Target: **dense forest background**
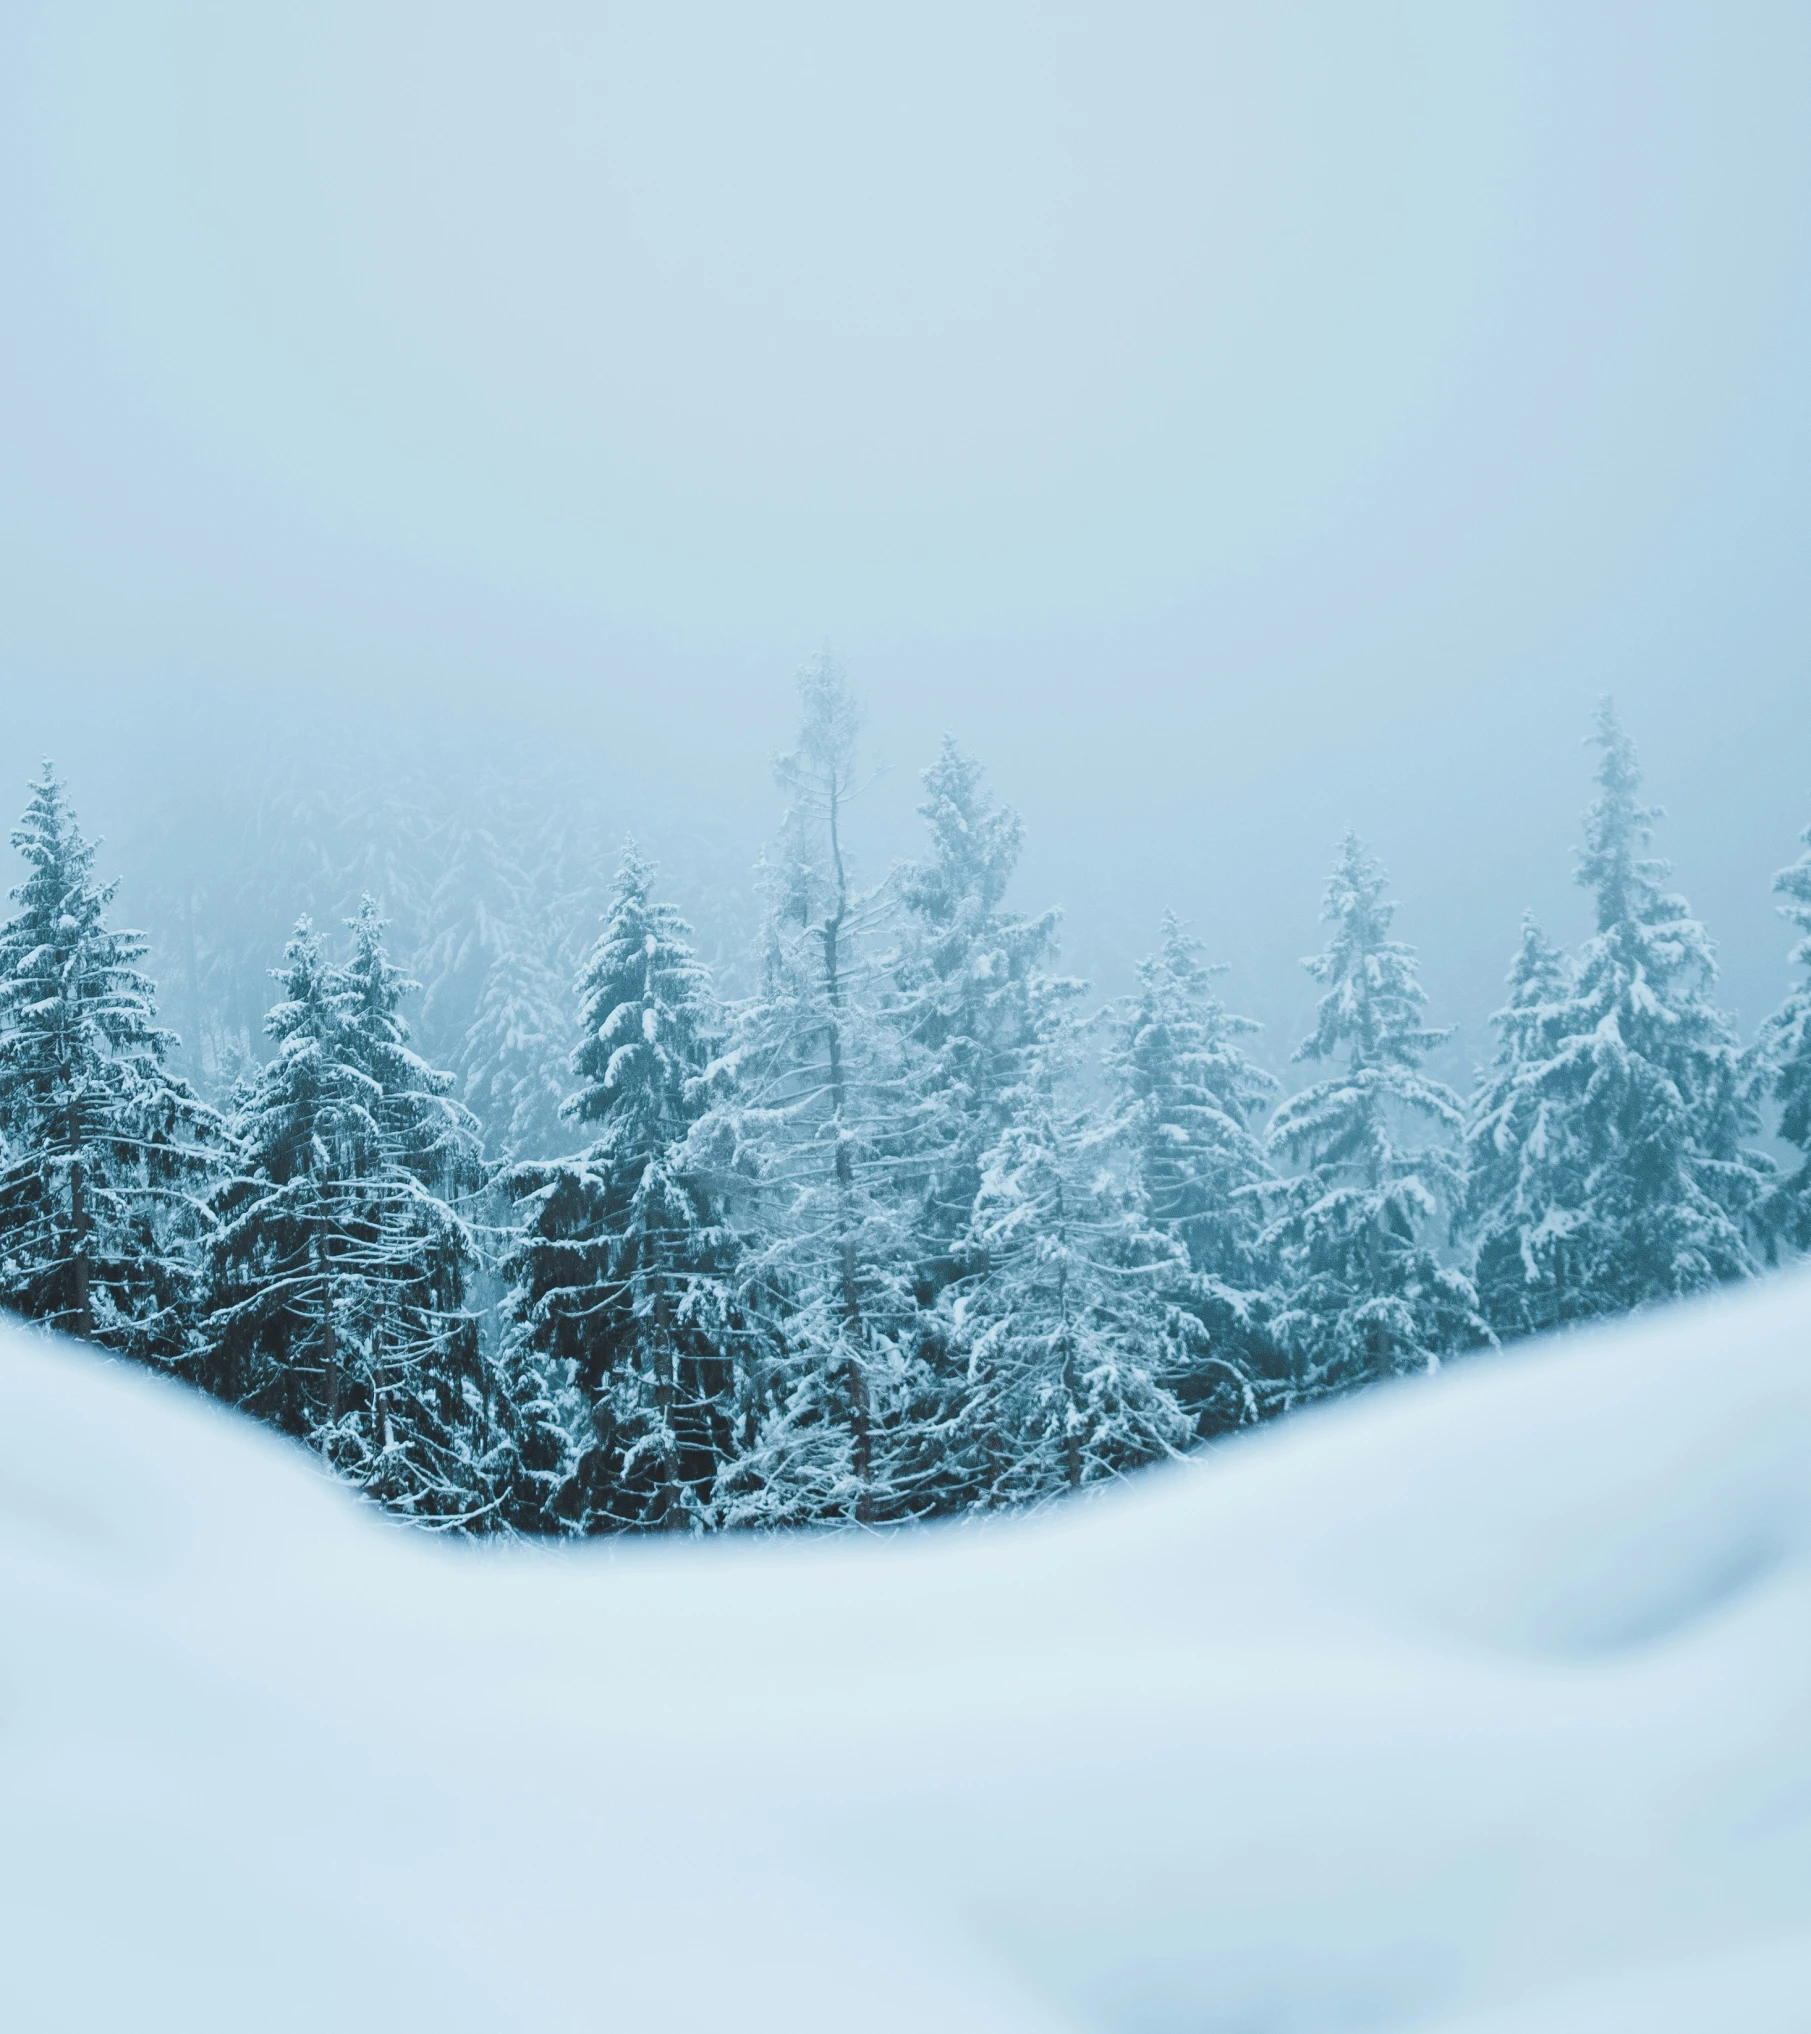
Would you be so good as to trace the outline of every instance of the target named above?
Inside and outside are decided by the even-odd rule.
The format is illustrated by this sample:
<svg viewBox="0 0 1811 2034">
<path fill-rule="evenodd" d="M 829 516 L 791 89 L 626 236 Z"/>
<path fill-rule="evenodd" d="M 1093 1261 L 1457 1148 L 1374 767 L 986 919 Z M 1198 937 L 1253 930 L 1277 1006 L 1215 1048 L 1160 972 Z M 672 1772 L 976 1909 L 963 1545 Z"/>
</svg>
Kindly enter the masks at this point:
<svg viewBox="0 0 1811 2034">
<path fill-rule="evenodd" d="M 1636 749 L 1606 701 L 1591 728 L 1597 782 L 1576 862 L 1592 930 L 1572 946 L 1505 926 L 1506 987 L 1481 1054 L 1435 1019 L 1384 868 L 1354 832 L 1334 850 L 1308 1024 L 1282 1039 L 1225 1002 L 1223 974 L 1192 929 L 1164 914 L 1123 992 L 1103 997 L 1064 971 L 1058 913 L 1015 908 L 1024 827 L 953 739 L 923 773 L 918 851 L 883 861 L 863 849 L 863 807 L 876 782 L 862 701 L 828 655 L 801 674 L 796 735 L 775 761 L 779 824 L 752 871 L 706 815 L 656 865 L 615 830 L 589 756 L 493 757 L 452 774 L 349 743 L 332 769 L 272 752 L 140 809 L 156 851 L 127 866 L 142 934 L 123 931 L 63 782 L 47 763 L 14 840 L 28 868 L 0 942 L 0 1299 L 20 1313 L 178 1374 L 308 1442 L 376 1499 L 427 1524 L 540 1532 L 884 1522 L 1044 1500 L 1326 1397 L 1494 1346 L 1746 1278 L 1811 1239 L 1811 1004 L 1802 988 L 1747 1038 L 1719 1002 L 1714 946 L 1655 858 Z M 1811 934 L 1811 855 L 1778 877 L 1784 914 Z"/>
</svg>

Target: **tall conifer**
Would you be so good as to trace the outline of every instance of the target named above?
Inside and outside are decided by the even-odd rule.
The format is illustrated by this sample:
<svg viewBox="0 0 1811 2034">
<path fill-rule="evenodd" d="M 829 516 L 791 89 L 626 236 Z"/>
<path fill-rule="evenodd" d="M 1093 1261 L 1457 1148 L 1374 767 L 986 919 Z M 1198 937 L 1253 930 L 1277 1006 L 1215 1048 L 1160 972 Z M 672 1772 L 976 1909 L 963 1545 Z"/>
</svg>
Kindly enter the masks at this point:
<svg viewBox="0 0 1811 2034">
<path fill-rule="evenodd" d="M 926 797 L 919 809 L 930 835 L 930 852 L 900 872 L 901 915 L 890 1020 L 901 1031 L 911 1070 L 903 1183 L 914 1199 L 920 1286 L 927 1301 L 948 1280 L 965 1274 L 982 1156 L 1005 1125 L 1004 1097 L 1021 1082 L 1048 995 L 1057 924 L 1054 910 L 1030 919 L 1003 908 L 1022 847 L 1023 827 L 1016 813 L 989 800 L 979 765 L 947 736 L 937 760 L 924 774 Z M 1057 993 L 1074 995 L 1080 984 L 1063 984 Z"/>
<path fill-rule="evenodd" d="M 1487 1340 L 1469 1280 L 1440 1260 L 1429 1234 L 1456 1197 L 1460 1169 L 1449 1140 L 1464 1124 L 1458 1098 L 1422 1070 L 1426 1055 L 1448 1035 L 1428 1028 L 1413 949 L 1388 936 L 1395 907 L 1386 897 L 1384 872 L 1354 833 L 1346 835 L 1328 886 L 1322 916 L 1334 929 L 1327 949 L 1305 963 L 1324 988 L 1315 1032 L 1297 1048 L 1296 1059 L 1335 1063 L 1339 1071 L 1285 1100 L 1268 1130 L 1272 1150 L 1303 1167 L 1280 1191 L 1269 1240 L 1279 1249 L 1288 1295 L 1275 1332 L 1292 1359 L 1294 1391 L 1308 1398 L 1395 1374 L 1436 1368 L 1443 1354 Z"/>
<path fill-rule="evenodd" d="M 914 1360 L 911 1232 L 901 1193 L 902 1067 L 897 1030 L 881 1021 L 887 888 L 863 891 L 857 883 L 848 838 L 850 804 L 863 784 L 858 754 L 863 711 L 839 668 L 826 656 L 802 672 L 797 742 L 775 765 L 789 802 L 779 839 L 763 870 L 767 899 L 759 988 L 736 1012 L 711 1115 L 702 1132 L 721 1176 L 743 1182 L 735 1205 L 748 1238 L 744 1274 L 749 1306 L 764 1329 L 763 1353 L 751 1352 L 741 1446 L 722 1484 L 722 1515 L 731 1523 L 762 1524 L 812 1519 L 877 1520 L 895 1508 L 884 1480 L 882 1433 L 896 1415 Z"/>
<path fill-rule="evenodd" d="M 1115 1010 L 1107 1057 L 1118 1121 L 1130 1154 L 1131 1182 L 1149 1222 L 1183 1247 L 1186 1273 L 1169 1296 L 1197 1314 L 1206 1337 L 1194 1372 L 1180 1387 L 1204 1434 L 1254 1418 L 1276 1398 L 1277 1365 L 1267 1326 L 1275 1308 L 1273 1263 L 1263 1240 L 1267 1218 L 1262 1193 L 1274 1177 L 1257 1125 L 1278 1092 L 1278 1083 L 1248 1059 L 1238 1041 L 1260 1027 L 1229 1012 L 1215 991 L 1199 942 L 1166 913 L 1161 948 L 1138 965 L 1139 990 Z"/>
<path fill-rule="evenodd" d="M 1716 972 L 1713 944 L 1682 898 L 1663 889 L 1669 866 L 1645 854 L 1658 813 L 1640 804 L 1640 773 L 1634 746 L 1606 700 L 1596 718 L 1598 796 L 1589 809 L 1577 880 L 1594 895 L 1596 927 L 1568 978 L 1555 961 L 1525 948 L 1502 1027 L 1506 1053 L 1486 1087 L 1472 1137 L 1474 1176 L 1471 1205 L 1493 1322 L 1500 1334 L 1614 1314 L 1749 1275 L 1757 1267 L 1750 1241 L 1772 1168 L 1746 1141 L 1757 1132 L 1756 1070 L 1711 994 Z"/>
<path fill-rule="evenodd" d="M 266 1023 L 276 1054 L 244 1084 L 233 1121 L 243 1160 L 222 1194 L 210 1276 L 210 1384 L 221 1395 L 317 1448 L 344 1475 L 396 1510 L 440 1524 L 475 1524 L 496 1509 L 487 1462 L 494 1444 L 494 1390 L 484 1371 L 470 1291 L 479 1251 L 459 1204 L 479 1187 L 482 1169 L 475 1124 L 449 1096 L 451 1076 L 428 1067 L 409 1047 L 399 1004 L 412 987 L 386 957 L 377 909 L 368 900 L 354 922 L 351 963 L 331 964 L 305 919 L 289 944 L 281 998 Z"/>
<path fill-rule="evenodd" d="M 1551 944 L 1531 917 L 1524 917 L 1521 940 L 1507 980 L 1508 1000 L 1492 1019 L 1499 1040 L 1491 1067 L 1480 1078 L 1466 1138 L 1465 1224 L 1475 1244 L 1474 1280 L 1483 1311 L 1499 1337 L 1538 1331 L 1564 1319 L 1564 1263 L 1573 1220 L 1568 1208 L 1554 1204 L 1551 1188 L 1555 1154 L 1565 1143 L 1567 1110 L 1542 1076 L 1561 1046 L 1571 1016 L 1576 977 L 1567 955 Z"/>
<path fill-rule="evenodd" d="M 699 1525 L 710 1517 L 716 1477 L 732 1443 L 736 1327 L 734 1238 L 721 1220 L 703 1168 L 687 1139 L 703 1107 L 702 1080 L 717 1045 L 717 1015 L 708 974 L 692 953 L 684 920 L 650 896 L 651 870 L 630 845 L 624 852 L 605 926 L 581 976 L 580 1044 L 572 1062 L 581 1084 L 563 1108 L 594 1139 L 576 1159 L 518 1165 L 508 1177 L 524 1226 L 508 1260 L 513 1366 L 568 1380 L 585 1415 L 574 1441 L 568 1487 L 547 1499 L 555 1516 L 574 1528 Z"/>
<path fill-rule="evenodd" d="M 115 887 L 94 881 L 93 856 L 50 764 L 46 764 L 12 842 L 27 862 L 26 878 L 12 894 L 19 908 L 0 933 L 0 1301 L 20 1314 L 144 1360 L 177 1365 L 193 1357 L 197 1254 L 205 1229 L 201 1205 L 224 1141 L 220 1120 L 165 1068 L 174 1038 L 157 1027 L 152 984 L 140 971 L 146 940 L 105 923 Z"/>
<path fill-rule="evenodd" d="M 1147 1221 L 1141 1198 L 1128 1181 L 1119 1128 L 1091 1110 L 1081 1089 L 1078 1026 L 1062 1003 L 1052 997 L 1007 1103 L 1007 1124 L 983 1157 L 972 1228 L 986 1271 L 950 1298 L 955 1346 L 971 1381 L 945 1442 L 968 1504 L 986 1506 L 1035 1501 L 1183 1450 L 1194 1429 L 1174 1390 L 1204 1354 L 1195 1321 L 1168 1301 L 1188 1271 L 1186 1250 Z"/>
</svg>

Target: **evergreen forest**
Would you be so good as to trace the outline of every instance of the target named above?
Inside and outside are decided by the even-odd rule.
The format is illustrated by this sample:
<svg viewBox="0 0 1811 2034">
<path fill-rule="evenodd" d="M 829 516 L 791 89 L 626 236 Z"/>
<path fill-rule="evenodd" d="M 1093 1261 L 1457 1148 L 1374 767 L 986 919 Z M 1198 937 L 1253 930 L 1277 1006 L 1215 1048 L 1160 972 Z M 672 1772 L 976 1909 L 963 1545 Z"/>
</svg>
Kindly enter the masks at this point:
<svg viewBox="0 0 1811 2034">
<path fill-rule="evenodd" d="M 1430 1071 L 1443 1045 L 1380 863 L 1356 834 L 1338 842 L 1325 888 L 1316 1019 L 1279 1084 L 1186 925 L 1165 916 L 1131 993 L 1101 1006 L 1060 969 L 1057 914 L 1024 915 L 1009 901 L 1022 828 L 954 740 L 924 770 L 920 854 L 871 879 L 854 851 L 863 774 L 861 703 L 828 657 L 801 674 L 797 733 L 775 766 L 783 816 L 755 874 L 734 959 L 705 953 L 638 846 L 493 820 L 398 838 L 354 873 L 363 901 L 248 958 L 225 890 L 270 885 L 259 847 L 185 891 L 178 968 L 188 1047 L 161 1025 L 146 936 L 122 929 L 63 780 L 46 764 L 12 838 L 25 868 L 0 936 L 0 1303 L 17 1316 L 184 1381 L 303 1443 L 373 1502 L 430 1530 L 546 1535 L 880 1525 L 1039 1504 L 1369 1384 L 1732 1283 L 1811 1246 L 1811 846 L 1775 879 L 1799 985 L 1748 1042 L 1717 1003 L 1714 945 L 1667 880 L 1633 744 L 1605 702 L 1577 877 L 1594 903 L 1594 930 L 1570 953 L 1530 921 L 1504 930 L 1508 974 L 1489 1059 L 1463 1093 Z"/>
</svg>

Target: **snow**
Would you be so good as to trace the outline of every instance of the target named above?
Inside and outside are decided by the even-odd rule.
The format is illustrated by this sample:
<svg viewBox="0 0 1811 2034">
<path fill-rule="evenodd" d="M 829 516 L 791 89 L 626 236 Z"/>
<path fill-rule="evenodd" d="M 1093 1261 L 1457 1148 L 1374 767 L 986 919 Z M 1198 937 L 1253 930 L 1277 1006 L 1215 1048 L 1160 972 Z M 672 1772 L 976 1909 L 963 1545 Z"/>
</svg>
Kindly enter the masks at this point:
<svg viewBox="0 0 1811 2034">
<path fill-rule="evenodd" d="M 363 1512 L 296 1450 L 148 1375 L 15 1330 L 0 1336 L 0 2016 L 18 2029 L 562 2029 L 1183 2034 L 1784 2033 L 1811 2025 L 1811 1281 L 1800 1277 L 1381 1389 L 1030 1520 L 873 1536 L 481 1550 L 428 1539 Z"/>
</svg>

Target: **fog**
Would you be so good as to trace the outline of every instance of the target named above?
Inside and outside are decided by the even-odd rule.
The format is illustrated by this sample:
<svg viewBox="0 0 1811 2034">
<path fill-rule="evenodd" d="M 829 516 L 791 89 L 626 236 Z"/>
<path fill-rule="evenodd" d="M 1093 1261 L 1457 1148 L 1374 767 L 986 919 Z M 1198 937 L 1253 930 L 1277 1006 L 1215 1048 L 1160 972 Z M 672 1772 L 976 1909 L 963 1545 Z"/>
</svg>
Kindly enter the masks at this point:
<svg viewBox="0 0 1811 2034">
<path fill-rule="evenodd" d="M 869 698 L 877 764 L 858 843 L 870 874 L 912 848 L 917 777 L 947 727 L 979 755 L 1029 828 L 1017 902 L 1064 905 L 1069 965 L 1116 991 L 1167 905 L 1193 921 L 1281 1057 L 1310 1009 L 1319 894 L 1336 837 L 1355 824 L 1389 864 L 1439 1020 L 1476 1056 L 1524 907 L 1574 939 L 1587 902 L 1570 884 L 1593 699 L 1611 690 L 1642 752 L 1679 882 L 1722 945 L 1727 999 L 1748 1028 L 1783 992 L 1785 937 L 1767 888 L 1810 816 L 1811 20 L 1800 7 L 1578 7 L 702 6 L 48 6 L 15 1 L 0 23 L 0 517 L 0 785 L 53 755 L 167 973 L 170 864 L 218 859 L 267 778 L 553 776 L 604 842 L 632 825 L 701 919 L 728 905 L 779 809 L 765 759 L 788 739 L 793 671 L 828 644 Z M 331 899 L 269 896 L 272 927 Z"/>
</svg>

